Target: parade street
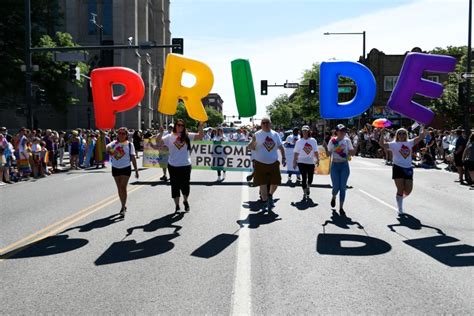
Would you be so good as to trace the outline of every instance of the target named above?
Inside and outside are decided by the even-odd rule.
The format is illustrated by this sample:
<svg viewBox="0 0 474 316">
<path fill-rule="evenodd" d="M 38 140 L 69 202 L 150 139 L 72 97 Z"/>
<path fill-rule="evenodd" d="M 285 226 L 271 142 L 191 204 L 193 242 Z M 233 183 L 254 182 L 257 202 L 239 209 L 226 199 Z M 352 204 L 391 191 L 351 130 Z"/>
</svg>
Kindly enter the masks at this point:
<svg viewBox="0 0 474 316">
<path fill-rule="evenodd" d="M 120 209 L 114 181 L 108 168 L 65 172 L 39 180 L 1 187 L 0 268 L 2 314 L 237 314 L 470 314 L 474 309 L 474 269 L 473 190 L 454 182 L 458 175 L 442 170 L 415 169 L 413 193 L 405 201 L 406 216 L 398 217 L 395 200 L 395 187 L 391 178 L 391 167 L 384 165 L 382 160 L 355 157 L 350 163 L 351 169 L 345 206 L 346 218 L 330 208 L 331 182 L 329 176 L 316 176 L 311 191 L 311 200 L 302 203 L 302 191 L 298 184 L 286 184 L 287 176 L 282 174 L 285 184 L 276 190 L 274 213 L 259 213 L 258 189 L 247 185 L 246 173 L 228 171 L 224 182 L 216 182 L 216 171 L 191 171 L 190 213 L 175 213 L 169 185 L 160 180 L 162 169 L 142 169 L 138 181 L 131 176 L 125 220 L 115 216 Z"/>
</svg>

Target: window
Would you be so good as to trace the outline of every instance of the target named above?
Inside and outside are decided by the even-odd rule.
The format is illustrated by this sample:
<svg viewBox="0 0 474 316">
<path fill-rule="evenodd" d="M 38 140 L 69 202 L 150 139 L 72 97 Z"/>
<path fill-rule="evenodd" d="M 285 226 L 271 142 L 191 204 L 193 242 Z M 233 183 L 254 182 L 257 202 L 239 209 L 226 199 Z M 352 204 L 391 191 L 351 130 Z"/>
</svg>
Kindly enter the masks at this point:
<svg viewBox="0 0 474 316">
<path fill-rule="evenodd" d="M 439 76 L 437 75 L 429 75 L 427 76 L 427 80 L 428 80 L 432 81 L 440 83 L 439 82 Z"/>
<path fill-rule="evenodd" d="M 113 26 L 112 7 L 112 0 L 104 0 L 103 5 L 103 10 L 102 15 L 103 13 L 103 20 L 102 18 L 103 23 L 103 27 L 104 35 L 112 35 L 113 31 L 112 24 Z"/>
<path fill-rule="evenodd" d="M 394 88 L 398 79 L 398 76 L 385 76 L 384 79 L 384 91 L 393 91 Z"/>
<path fill-rule="evenodd" d="M 97 14 L 97 1 L 95 0 L 88 0 L 87 5 L 88 10 L 87 12 L 87 16 L 88 34 L 91 35 L 95 35 L 97 32 L 96 26 L 89 20 L 92 18 L 92 14 Z"/>
</svg>

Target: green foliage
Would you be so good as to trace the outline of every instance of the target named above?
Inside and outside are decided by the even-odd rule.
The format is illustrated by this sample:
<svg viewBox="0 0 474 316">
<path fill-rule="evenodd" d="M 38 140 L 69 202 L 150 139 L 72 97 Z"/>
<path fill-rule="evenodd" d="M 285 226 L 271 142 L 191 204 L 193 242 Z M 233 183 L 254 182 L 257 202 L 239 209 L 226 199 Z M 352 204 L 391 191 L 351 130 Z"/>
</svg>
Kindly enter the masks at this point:
<svg viewBox="0 0 474 316">
<path fill-rule="evenodd" d="M 14 0 L 3 0 L 0 9 L 0 16 L 4 17 L 0 23 L 0 67 L 2 71 L 2 77 L 0 81 L 0 97 L 3 104 L 17 105 L 24 102 L 25 86 L 25 74 L 21 71 L 20 66 L 25 64 L 25 28 L 24 1 Z M 70 34 L 55 32 L 61 25 L 63 16 L 57 0 L 31 0 L 32 47 L 65 46 L 75 46 Z M 33 64 L 39 65 L 40 71 L 33 74 L 33 83 L 46 90 L 47 101 L 59 110 L 67 110 L 67 106 L 73 103 L 73 99 L 66 93 L 67 71 L 67 63 L 54 63 L 51 59 L 52 53 L 43 54 L 33 54 Z M 86 65 L 80 64 L 81 70 L 87 71 Z"/>
<path fill-rule="evenodd" d="M 69 92 L 67 92 L 67 83 L 70 82 L 69 75 L 69 63 L 52 61 L 54 53 L 49 52 L 39 54 L 35 54 L 33 60 L 34 64 L 38 64 L 40 70 L 34 74 L 33 81 L 39 84 L 39 86 L 45 89 L 48 103 L 52 104 L 54 108 L 60 111 L 67 111 L 68 106 L 73 104 L 78 101 L 73 98 Z M 39 47 L 73 47 L 78 45 L 73 42 L 71 35 L 67 33 L 57 32 L 54 39 L 47 35 L 42 36 L 39 41 Z M 82 74 L 87 73 L 89 67 L 85 64 L 81 62 L 76 65 L 81 69 Z M 85 81 L 82 77 L 80 81 L 73 80 L 78 86 L 82 86 Z"/>
<path fill-rule="evenodd" d="M 275 99 L 267 108 L 267 114 L 271 117 L 272 123 L 274 127 L 278 127 L 285 128 L 292 125 L 293 111 L 293 106 L 290 101 L 288 95 L 282 94 Z"/>
<path fill-rule="evenodd" d="M 174 115 L 174 119 L 182 119 L 186 122 L 186 127 L 191 130 L 197 130 L 198 122 L 188 116 L 184 103 L 181 100 L 178 104 L 176 114 Z M 208 116 L 208 121 L 206 122 L 208 126 L 216 127 L 223 123 L 223 115 L 219 112 L 213 108 L 206 106 L 205 109 Z"/>
<path fill-rule="evenodd" d="M 446 127 L 462 125 L 464 120 L 463 105 L 458 104 L 458 91 L 459 83 L 465 79 L 458 79 L 457 75 L 467 71 L 467 46 L 463 46 L 457 47 L 453 46 L 449 46 L 446 48 L 442 48 L 438 47 L 428 52 L 433 54 L 450 55 L 459 59 L 454 73 L 450 73 L 448 81 L 442 83 L 445 87 L 443 94 L 440 98 L 430 100 L 428 105 L 438 116 L 446 118 L 444 119 Z M 473 86 L 470 91 L 474 91 Z"/>
</svg>

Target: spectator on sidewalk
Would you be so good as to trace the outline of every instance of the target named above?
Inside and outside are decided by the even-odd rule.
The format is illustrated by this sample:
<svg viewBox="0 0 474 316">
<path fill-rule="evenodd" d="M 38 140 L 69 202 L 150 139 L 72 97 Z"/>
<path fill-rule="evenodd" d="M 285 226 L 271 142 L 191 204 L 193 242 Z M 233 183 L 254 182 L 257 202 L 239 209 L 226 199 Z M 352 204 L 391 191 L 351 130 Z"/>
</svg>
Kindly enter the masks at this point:
<svg viewBox="0 0 474 316">
<path fill-rule="evenodd" d="M 470 189 L 474 191 L 474 132 L 472 132 L 469 138 L 469 142 L 468 142 L 465 150 L 464 150 L 462 159 L 464 163 L 464 166 L 467 170 L 472 181 Z"/>
<path fill-rule="evenodd" d="M 454 162 L 458 172 L 459 177 L 460 178 L 454 182 L 459 182 L 460 184 L 464 184 L 464 180 L 463 177 L 464 173 L 463 164 L 463 158 L 462 160 L 463 153 L 466 147 L 466 143 L 467 143 L 464 137 L 463 136 L 463 130 L 457 128 L 456 133 L 457 139 L 456 139 L 454 151 Z"/>
</svg>

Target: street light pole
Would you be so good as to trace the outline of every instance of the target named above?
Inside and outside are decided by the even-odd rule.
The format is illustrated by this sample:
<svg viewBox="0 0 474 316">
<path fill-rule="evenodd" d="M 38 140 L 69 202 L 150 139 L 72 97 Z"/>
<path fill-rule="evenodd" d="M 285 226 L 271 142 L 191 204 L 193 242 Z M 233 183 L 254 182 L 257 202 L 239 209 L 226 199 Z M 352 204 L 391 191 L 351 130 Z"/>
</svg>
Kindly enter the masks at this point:
<svg viewBox="0 0 474 316">
<path fill-rule="evenodd" d="M 31 129 L 33 128 L 33 122 L 32 99 L 32 73 L 33 75 L 32 66 L 31 43 L 31 5 L 30 0 L 25 0 L 25 104 L 28 110 L 27 123 L 28 128 Z"/>
<path fill-rule="evenodd" d="M 470 113 L 471 97 L 471 80 L 469 76 L 466 79 L 467 89 L 467 93 L 464 110 L 464 128 L 467 135 L 468 135 L 471 128 L 471 120 L 472 114 Z M 467 73 L 470 74 L 472 70 L 471 61 L 472 63 L 472 52 L 471 41 L 472 19 L 472 0 L 469 0 L 468 21 L 468 37 L 467 60 Z"/>
<path fill-rule="evenodd" d="M 93 13 L 91 13 L 92 18 L 91 16 L 90 22 L 94 24 L 99 30 L 99 46 L 102 46 L 103 42 L 103 25 L 98 24 L 96 20 L 97 14 Z M 104 54 L 102 49 L 100 52 L 100 65 L 103 66 L 103 58 Z"/>
<path fill-rule="evenodd" d="M 363 37 L 363 55 L 362 53 L 363 60 L 365 60 L 366 54 L 366 31 L 361 31 L 363 32 L 326 32 L 322 34 L 325 35 L 362 35 Z"/>
</svg>

